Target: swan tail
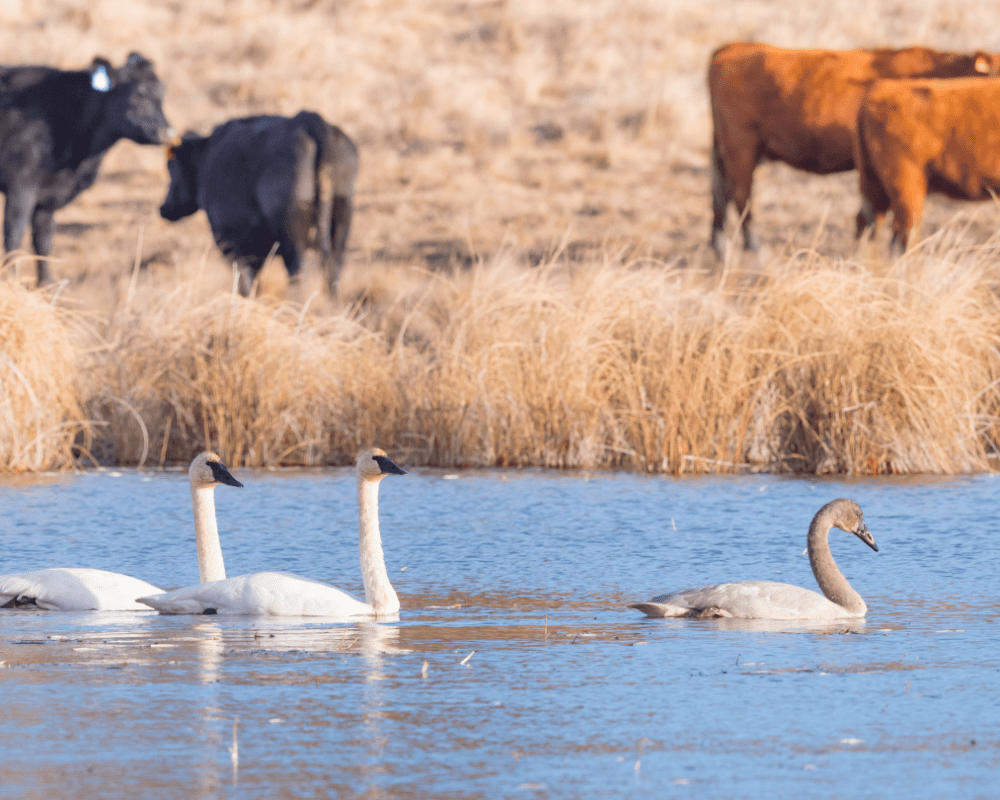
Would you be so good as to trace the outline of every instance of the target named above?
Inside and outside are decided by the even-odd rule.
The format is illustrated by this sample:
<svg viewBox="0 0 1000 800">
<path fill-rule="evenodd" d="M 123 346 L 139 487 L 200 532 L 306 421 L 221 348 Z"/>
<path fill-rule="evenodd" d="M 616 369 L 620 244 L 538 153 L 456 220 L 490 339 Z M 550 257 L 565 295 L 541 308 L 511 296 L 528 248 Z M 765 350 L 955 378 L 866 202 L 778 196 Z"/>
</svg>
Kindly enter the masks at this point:
<svg viewBox="0 0 1000 800">
<path fill-rule="evenodd" d="M 35 581 L 20 575 L 11 575 L 0 578 L 0 607 L 15 607 L 29 605 L 33 605 L 45 610 L 59 610 L 59 606 L 48 601 L 47 594 L 44 586 Z"/>
<path fill-rule="evenodd" d="M 150 607 L 162 614 L 203 614 L 210 606 L 196 598 L 178 598 L 170 597 L 168 592 L 164 594 L 137 598 L 137 602 Z"/>
<path fill-rule="evenodd" d="M 697 610 L 692 612 L 692 615 L 700 619 L 719 618 L 731 618 L 735 615 L 723 607 L 711 606 L 706 608 Z"/>
<path fill-rule="evenodd" d="M 638 602 L 628 604 L 628 607 L 641 611 L 648 617 L 653 618 L 680 617 L 690 616 L 692 612 L 690 608 L 649 601 L 651 602 Z"/>
</svg>

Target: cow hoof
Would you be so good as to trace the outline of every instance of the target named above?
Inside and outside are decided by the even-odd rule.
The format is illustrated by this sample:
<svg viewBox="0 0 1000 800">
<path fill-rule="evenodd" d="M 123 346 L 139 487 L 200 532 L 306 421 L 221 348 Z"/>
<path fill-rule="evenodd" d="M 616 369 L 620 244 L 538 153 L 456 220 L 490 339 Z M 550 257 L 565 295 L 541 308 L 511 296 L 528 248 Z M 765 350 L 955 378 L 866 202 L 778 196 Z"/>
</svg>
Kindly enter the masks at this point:
<svg viewBox="0 0 1000 800">
<path fill-rule="evenodd" d="M 722 230 L 713 230 L 710 244 L 718 260 L 723 261 L 725 257 L 727 246 L 725 234 Z"/>
</svg>

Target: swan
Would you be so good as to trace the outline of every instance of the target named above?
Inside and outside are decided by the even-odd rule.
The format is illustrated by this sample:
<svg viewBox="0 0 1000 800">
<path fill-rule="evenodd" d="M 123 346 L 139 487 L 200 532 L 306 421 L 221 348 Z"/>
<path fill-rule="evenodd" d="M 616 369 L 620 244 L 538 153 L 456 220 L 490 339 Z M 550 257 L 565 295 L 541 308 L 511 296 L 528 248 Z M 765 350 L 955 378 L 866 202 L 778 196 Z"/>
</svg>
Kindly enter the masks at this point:
<svg viewBox="0 0 1000 800">
<path fill-rule="evenodd" d="M 878 548 L 866 525 L 861 508 L 852 499 L 840 498 L 827 503 L 815 515 L 810 525 L 807 540 L 807 548 L 813 573 L 824 594 L 789 584 L 766 581 L 748 581 L 728 583 L 681 591 L 656 597 L 648 602 L 630 603 L 628 607 L 638 609 L 650 617 L 728 617 L 750 619 L 795 620 L 819 620 L 865 617 L 867 605 L 839 570 L 831 554 L 828 543 L 828 531 L 833 527 L 852 533 L 878 553 Z"/>
<path fill-rule="evenodd" d="M 91 568 L 51 568 L 0 576 L 0 608 L 33 605 L 46 610 L 70 611 L 111 610 L 148 610 L 148 606 L 137 602 L 136 597 L 164 591 L 147 582 L 122 574 Z M 195 458 L 189 470 L 196 533 L 201 554 L 201 541 L 217 530 L 214 501 L 214 488 L 220 484 L 242 487 L 215 453 L 204 452 Z M 206 549 L 206 561 L 209 571 L 208 581 L 224 575 L 221 552 L 216 545 L 216 552 Z"/>
<path fill-rule="evenodd" d="M 165 614 L 209 614 L 281 616 L 380 617 L 396 614 L 399 609 L 399 600 L 388 578 L 381 541 L 378 516 L 378 489 L 381 479 L 390 474 L 407 474 L 378 448 L 365 451 L 357 460 L 357 493 L 359 513 L 359 544 L 361 571 L 365 590 L 365 601 L 361 602 L 341 591 L 318 581 L 280 572 L 253 573 L 183 588 L 168 592 L 139 597 L 139 601 Z M 218 548 L 217 533 L 210 549 Z M 199 547 L 199 562 L 203 551 Z"/>
</svg>

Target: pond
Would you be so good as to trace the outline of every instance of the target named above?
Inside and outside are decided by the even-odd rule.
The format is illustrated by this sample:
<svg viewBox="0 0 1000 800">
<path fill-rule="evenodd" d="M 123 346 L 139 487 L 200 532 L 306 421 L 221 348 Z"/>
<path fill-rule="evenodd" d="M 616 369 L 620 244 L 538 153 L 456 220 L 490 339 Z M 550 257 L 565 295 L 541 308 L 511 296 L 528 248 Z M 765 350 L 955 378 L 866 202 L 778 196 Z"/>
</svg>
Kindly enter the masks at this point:
<svg viewBox="0 0 1000 800">
<path fill-rule="evenodd" d="M 698 478 L 515 471 L 416 471 L 381 483 L 380 516 L 389 574 L 403 604 L 397 621 L 348 623 L 306 618 L 167 617 L 145 612 L 68 613 L 0 609 L 1 784 L 7 797 L 29 798 L 435 797 L 712 798 L 905 796 L 909 798 L 995 797 L 1000 756 L 1000 551 L 996 546 L 995 478 L 828 480 L 763 476 Z M 186 472 L 102 471 L 0 483 L 0 573 L 54 566 L 101 567 L 170 587 L 196 583 L 198 576 Z M 274 568 L 320 579 L 362 598 L 353 470 L 238 471 L 245 489 L 217 488 L 218 521 L 229 575 Z M 829 537 L 838 564 L 869 605 L 867 620 L 829 624 L 647 619 L 624 604 L 670 590 L 728 580 L 767 579 L 816 588 L 804 551 L 807 526 L 819 506 L 840 495 L 858 500 L 880 552 L 835 529 Z"/>
</svg>

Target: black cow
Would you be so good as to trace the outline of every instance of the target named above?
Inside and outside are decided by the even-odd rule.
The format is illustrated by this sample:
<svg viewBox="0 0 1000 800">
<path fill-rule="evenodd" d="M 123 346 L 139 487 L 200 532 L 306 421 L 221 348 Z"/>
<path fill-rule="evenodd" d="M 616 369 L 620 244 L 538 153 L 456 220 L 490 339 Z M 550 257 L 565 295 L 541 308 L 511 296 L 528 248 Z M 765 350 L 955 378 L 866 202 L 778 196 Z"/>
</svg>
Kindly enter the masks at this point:
<svg viewBox="0 0 1000 800">
<path fill-rule="evenodd" d="M 227 121 L 206 137 L 188 132 L 178 146 L 172 148 L 168 162 L 171 184 L 159 213 L 172 222 L 204 209 L 217 245 L 240 268 L 240 293 L 246 296 L 268 256 L 275 250 L 282 257 L 291 280 L 296 281 L 304 251 L 310 244 L 309 229 L 315 225 L 316 238 L 331 295 L 335 296 L 352 214 L 354 184 L 358 169 L 358 154 L 355 145 L 340 129 L 325 122 L 317 113 L 302 111 L 293 118 L 277 116 L 254 116 Z"/>
<path fill-rule="evenodd" d="M 0 67 L 0 190 L 6 194 L 4 221 L 4 247 L 7 252 L 18 249 L 30 220 L 35 252 L 39 257 L 36 269 L 39 286 L 52 280 L 45 257 L 51 250 L 54 227 L 54 213 L 95 182 L 103 156 L 120 139 L 127 138 L 141 144 L 166 144 L 175 137 L 162 112 L 164 88 L 146 57 L 132 52 L 122 67 L 115 68 L 103 58 L 96 58 L 85 71 L 65 71 L 39 66 Z"/>
</svg>

